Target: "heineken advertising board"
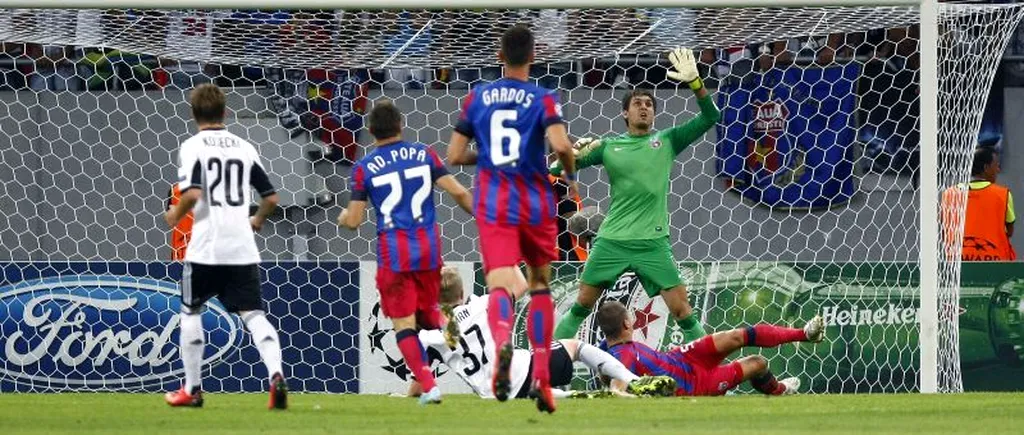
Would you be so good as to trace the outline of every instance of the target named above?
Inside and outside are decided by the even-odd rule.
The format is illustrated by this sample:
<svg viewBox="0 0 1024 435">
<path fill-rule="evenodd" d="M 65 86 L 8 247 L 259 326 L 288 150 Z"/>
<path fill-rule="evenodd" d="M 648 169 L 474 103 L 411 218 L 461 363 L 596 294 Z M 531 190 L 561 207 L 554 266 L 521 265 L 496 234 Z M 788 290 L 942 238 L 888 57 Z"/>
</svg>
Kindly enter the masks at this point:
<svg viewBox="0 0 1024 435">
<path fill-rule="evenodd" d="M 757 352 L 769 359 L 772 370 L 781 377 L 798 375 L 808 391 L 837 393 L 894 392 L 918 391 L 918 266 L 912 263 L 868 264 L 731 262 L 727 263 L 681 263 L 680 272 L 689 289 L 690 302 L 701 316 L 709 333 L 764 322 L 799 327 L 816 314 L 822 314 L 828 326 L 826 340 L 819 344 L 784 345 L 773 349 L 746 349 L 732 358 Z M 972 263 L 964 265 L 960 303 L 956 310 L 960 326 L 960 353 L 965 391 L 997 391 L 1024 390 L 1024 326 L 1021 322 L 1021 296 L 1024 292 L 1024 269 L 1013 263 Z M 664 350 L 682 344 L 683 337 L 660 298 L 649 298 L 634 275 L 626 274 L 604 293 L 599 303 L 610 299 L 625 303 L 633 315 L 635 339 Z M 559 315 L 566 312 L 575 300 L 582 263 L 557 263 L 551 288 Z M 589 317 L 582 326 L 577 338 L 594 344 L 604 339 Z M 524 315 L 519 315 L 516 327 L 516 346 L 527 347 Z M 482 276 L 477 273 L 476 292 L 484 292 Z M 528 298 L 516 302 L 520 314 L 525 311 Z M 577 383 L 587 382 L 589 376 L 582 373 Z"/>
</svg>

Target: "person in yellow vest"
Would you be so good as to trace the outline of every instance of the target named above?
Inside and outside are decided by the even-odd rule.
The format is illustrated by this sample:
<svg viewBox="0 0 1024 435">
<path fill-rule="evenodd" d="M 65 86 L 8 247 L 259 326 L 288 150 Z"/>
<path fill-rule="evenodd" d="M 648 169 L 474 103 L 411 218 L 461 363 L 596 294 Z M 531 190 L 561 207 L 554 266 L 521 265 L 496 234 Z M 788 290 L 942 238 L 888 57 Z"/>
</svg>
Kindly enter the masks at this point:
<svg viewBox="0 0 1024 435">
<path fill-rule="evenodd" d="M 171 231 L 171 235 L 170 244 L 172 261 L 183 261 L 190 238 L 194 219 L 193 213 L 190 210 Z M 167 209 L 169 210 L 175 206 L 180 200 L 180 191 L 176 182 L 171 186 L 168 198 Z"/>
<path fill-rule="evenodd" d="M 1017 258 L 1010 241 L 1013 234 L 1015 215 L 1012 196 L 1008 188 L 996 183 L 996 179 L 1001 170 L 998 151 L 988 147 L 982 147 L 975 151 L 972 165 L 971 180 L 966 187 L 967 193 L 966 213 L 962 215 L 958 213 L 961 208 L 958 203 L 963 201 L 963 192 L 965 188 L 962 184 L 948 188 L 943 192 L 941 203 L 945 239 L 948 253 L 955 237 L 959 216 L 964 216 L 963 226 L 964 232 L 961 256 L 962 261 L 1012 261 Z"/>
</svg>

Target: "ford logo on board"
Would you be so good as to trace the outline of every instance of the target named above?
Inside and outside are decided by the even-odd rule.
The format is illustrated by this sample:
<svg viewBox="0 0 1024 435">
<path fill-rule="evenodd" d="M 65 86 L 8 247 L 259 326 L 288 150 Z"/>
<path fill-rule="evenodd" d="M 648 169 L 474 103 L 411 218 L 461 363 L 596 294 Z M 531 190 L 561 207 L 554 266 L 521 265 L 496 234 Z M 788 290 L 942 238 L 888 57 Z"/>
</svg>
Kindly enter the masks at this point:
<svg viewBox="0 0 1024 435">
<path fill-rule="evenodd" d="M 63 389 L 120 390 L 157 386 L 181 376 L 183 372 L 178 355 L 178 333 L 180 301 L 177 283 L 140 277 L 105 275 L 77 275 L 25 281 L 0 288 L 0 379 L 7 380 L 38 390 L 59 390 Z M 239 321 L 218 304 L 210 302 L 201 318 L 208 337 L 203 367 L 218 364 L 241 340 Z"/>
</svg>

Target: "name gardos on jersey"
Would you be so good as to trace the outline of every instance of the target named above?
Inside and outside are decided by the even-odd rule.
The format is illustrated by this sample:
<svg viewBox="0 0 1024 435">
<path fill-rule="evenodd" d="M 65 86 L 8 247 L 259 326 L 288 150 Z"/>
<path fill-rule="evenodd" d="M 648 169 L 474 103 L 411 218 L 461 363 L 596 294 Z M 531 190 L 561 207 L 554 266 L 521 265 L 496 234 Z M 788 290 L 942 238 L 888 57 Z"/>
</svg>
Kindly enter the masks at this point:
<svg viewBox="0 0 1024 435">
<path fill-rule="evenodd" d="M 381 154 L 376 154 L 366 166 L 369 171 L 375 174 L 386 167 L 390 164 L 399 161 L 404 161 L 413 160 L 421 162 L 425 162 L 427 158 L 427 153 L 425 149 L 417 149 L 410 147 L 400 147 L 392 149 L 386 151 L 390 159 Z"/>
<path fill-rule="evenodd" d="M 233 148 L 240 147 L 241 143 L 235 138 L 228 136 L 210 136 L 202 138 L 204 145 L 212 147 L 227 148 Z"/>
<path fill-rule="evenodd" d="M 482 101 L 485 106 L 489 106 L 496 103 L 513 103 L 520 104 L 525 108 L 529 108 L 534 99 L 533 93 L 528 93 L 523 89 L 518 89 L 501 87 L 499 88 L 494 88 L 481 92 Z"/>
</svg>

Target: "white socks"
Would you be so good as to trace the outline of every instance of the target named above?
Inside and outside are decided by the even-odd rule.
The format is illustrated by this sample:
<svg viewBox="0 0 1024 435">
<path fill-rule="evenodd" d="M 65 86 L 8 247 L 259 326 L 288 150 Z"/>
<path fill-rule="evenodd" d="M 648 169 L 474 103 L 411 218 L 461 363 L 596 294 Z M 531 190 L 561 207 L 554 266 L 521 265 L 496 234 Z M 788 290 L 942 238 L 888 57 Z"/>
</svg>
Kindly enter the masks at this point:
<svg viewBox="0 0 1024 435">
<path fill-rule="evenodd" d="M 628 383 L 639 378 L 639 377 L 628 370 L 624 365 L 611 355 L 591 345 L 581 342 L 578 349 L 578 360 L 582 362 L 590 368 L 599 372 L 613 379 L 619 380 Z"/>
<path fill-rule="evenodd" d="M 180 351 L 185 373 L 185 391 L 191 394 L 195 387 L 201 387 L 202 383 L 202 370 L 201 366 L 204 352 L 204 333 L 202 325 L 201 314 L 196 314 L 180 313 Z"/>
<path fill-rule="evenodd" d="M 278 334 L 274 327 L 268 321 L 263 311 L 250 311 L 239 313 L 248 330 L 251 334 L 253 342 L 259 352 L 268 372 L 268 378 L 272 378 L 275 373 L 279 373 L 283 376 L 281 351 Z"/>
</svg>

